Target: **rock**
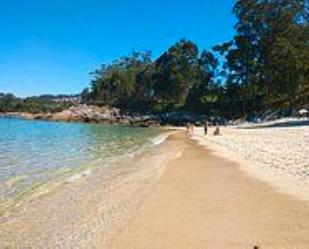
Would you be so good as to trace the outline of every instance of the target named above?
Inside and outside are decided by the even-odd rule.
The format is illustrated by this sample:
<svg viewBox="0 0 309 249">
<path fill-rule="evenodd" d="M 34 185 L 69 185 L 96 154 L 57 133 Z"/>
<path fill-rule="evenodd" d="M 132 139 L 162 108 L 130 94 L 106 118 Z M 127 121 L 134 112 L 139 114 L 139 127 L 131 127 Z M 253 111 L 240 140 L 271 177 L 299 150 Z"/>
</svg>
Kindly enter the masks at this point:
<svg viewBox="0 0 309 249">
<path fill-rule="evenodd" d="M 68 109 L 58 113 L 40 115 L 37 119 L 42 119 L 56 121 L 74 122 L 97 123 L 104 123 L 113 124 L 115 123 L 123 125 L 138 126 L 146 127 L 151 126 L 156 126 L 160 123 L 155 120 L 149 118 L 149 116 L 138 115 L 128 114 L 122 114 L 120 109 L 111 107 L 104 106 L 102 107 L 86 105 L 76 105 L 78 106 L 73 106 Z"/>
<path fill-rule="evenodd" d="M 118 124 L 129 126 L 137 126 L 144 127 L 155 126 L 159 126 L 160 122 L 160 117 L 128 113 L 122 113 L 120 109 L 106 106 L 98 107 L 100 106 L 86 105 L 75 105 L 63 111 L 56 113 L 31 114 L 27 113 L 7 113 L 2 115 L 11 117 L 18 116 L 26 119 L 45 120 L 51 121 L 74 122 L 95 123 Z"/>
</svg>

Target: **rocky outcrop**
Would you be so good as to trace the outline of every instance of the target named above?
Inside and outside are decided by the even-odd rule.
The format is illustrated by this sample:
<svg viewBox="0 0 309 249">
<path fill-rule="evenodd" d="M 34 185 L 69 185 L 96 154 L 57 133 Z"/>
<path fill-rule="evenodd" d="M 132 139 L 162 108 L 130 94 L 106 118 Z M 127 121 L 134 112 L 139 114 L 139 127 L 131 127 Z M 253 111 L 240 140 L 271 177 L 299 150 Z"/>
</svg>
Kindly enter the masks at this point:
<svg viewBox="0 0 309 249">
<path fill-rule="evenodd" d="M 185 126 L 187 122 L 193 123 L 197 125 L 202 124 L 207 117 L 204 115 L 199 115 L 186 112 L 169 112 L 158 114 L 144 115 L 128 112 L 124 112 L 117 108 L 105 106 L 87 105 L 77 105 L 58 113 L 31 114 L 25 113 L 18 113 L 4 114 L 7 116 L 17 116 L 28 119 L 47 120 L 53 121 L 74 122 L 96 123 L 117 124 L 132 126 L 139 126 L 144 127 L 164 125 Z M 220 124 L 220 119 L 211 117 L 207 119 Z"/>
<path fill-rule="evenodd" d="M 49 120 L 54 121 L 75 122 L 98 123 L 121 124 L 125 125 L 140 126 L 156 126 L 160 124 L 151 116 L 142 115 L 134 114 L 129 114 L 123 113 L 117 108 L 103 106 L 103 107 L 88 105 L 77 105 L 70 108 L 61 112 L 52 114 L 43 114 L 33 115 L 33 119 Z"/>
</svg>

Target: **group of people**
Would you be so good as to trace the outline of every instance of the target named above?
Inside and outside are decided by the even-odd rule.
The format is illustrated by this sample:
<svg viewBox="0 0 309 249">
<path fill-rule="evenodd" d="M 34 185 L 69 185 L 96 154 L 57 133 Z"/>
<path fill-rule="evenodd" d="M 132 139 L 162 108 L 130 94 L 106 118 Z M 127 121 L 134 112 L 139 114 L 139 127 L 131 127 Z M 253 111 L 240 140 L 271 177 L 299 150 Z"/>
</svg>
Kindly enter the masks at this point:
<svg viewBox="0 0 309 249">
<path fill-rule="evenodd" d="M 221 135 L 220 126 L 217 124 L 215 129 L 213 133 L 213 135 Z M 208 134 L 208 130 L 209 124 L 207 120 L 205 120 L 204 125 L 204 134 L 206 135 Z"/>
<path fill-rule="evenodd" d="M 187 131 L 192 133 L 194 130 L 194 125 L 192 123 L 188 122 L 186 125 L 186 129 Z M 208 135 L 208 131 L 210 126 L 208 121 L 206 120 L 205 119 L 204 126 L 204 135 Z M 220 135 L 221 135 L 221 133 L 219 125 L 217 124 L 215 129 L 213 133 L 213 135 L 217 136 Z"/>
</svg>

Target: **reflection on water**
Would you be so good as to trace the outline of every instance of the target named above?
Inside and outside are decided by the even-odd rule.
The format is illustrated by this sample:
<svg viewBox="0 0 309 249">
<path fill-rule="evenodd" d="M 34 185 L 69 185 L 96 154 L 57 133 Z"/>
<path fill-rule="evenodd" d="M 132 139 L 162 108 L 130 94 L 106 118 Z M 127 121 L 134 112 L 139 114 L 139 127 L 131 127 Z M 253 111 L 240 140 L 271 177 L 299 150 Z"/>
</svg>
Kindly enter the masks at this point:
<svg viewBox="0 0 309 249">
<path fill-rule="evenodd" d="M 156 129 L 134 128 L 115 126 L 90 124 L 74 124 L 34 121 L 30 121 L 19 119 L 0 118 L 0 211 L 9 206 L 14 204 L 16 200 L 24 198 L 28 193 L 36 191 L 43 184 L 51 184 L 71 177 L 77 172 L 81 171 L 89 173 L 86 169 L 93 167 L 105 167 L 111 165 L 107 163 L 116 159 L 122 156 L 133 154 L 149 141 L 149 138 L 156 135 L 160 132 Z"/>
</svg>

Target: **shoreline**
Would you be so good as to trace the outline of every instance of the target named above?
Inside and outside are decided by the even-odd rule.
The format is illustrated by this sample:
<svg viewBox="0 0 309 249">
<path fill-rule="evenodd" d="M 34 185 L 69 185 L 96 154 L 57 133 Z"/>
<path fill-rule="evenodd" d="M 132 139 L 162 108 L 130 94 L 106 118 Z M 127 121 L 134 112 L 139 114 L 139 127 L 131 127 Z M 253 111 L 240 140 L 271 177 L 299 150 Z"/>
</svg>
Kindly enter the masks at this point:
<svg viewBox="0 0 309 249">
<path fill-rule="evenodd" d="M 172 138 L 181 141 L 185 147 L 181 156 L 169 162 L 166 170 L 153 189 L 151 193 L 131 219 L 109 242 L 107 248 L 181 248 L 252 248 L 256 245 L 260 248 L 307 248 L 309 244 L 308 234 L 309 230 L 309 208 L 305 203 L 285 194 L 279 193 L 270 185 L 249 176 L 243 172 L 238 164 L 219 156 L 217 152 L 208 149 L 192 140 L 186 135 L 178 136 Z"/>
<path fill-rule="evenodd" d="M 113 174 L 95 171 L 88 175 L 66 184 L 60 189 L 22 207 L 12 217 L 0 223 L 0 246 L 25 247 L 52 247 L 65 248 L 77 246 L 81 248 L 158 248 L 206 248 L 210 247 L 229 248 L 252 248 L 256 246 L 263 248 L 276 248 L 289 247 L 305 248 L 309 246 L 309 206 L 293 196 L 280 192 L 270 184 L 244 172 L 239 162 L 221 150 L 208 144 L 201 144 L 181 129 L 170 134 L 167 139 L 161 138 L 157 140 L 158 146 L 144 154 L 111 169 Z"/>
<path fill-rule="evenodd" d="M 149 193 L 153 185 L 164 171 L 167 161 L 180 155 L 181 146 L 169 141 L 167 137 L 175 132 L 169 132 L 169 134 L 160 135 L 150 140 L 154 145 L 151 149 L 128 158 L 110 167 L 93 169 L 90 173 L 67 181 L 51 191 L 31 201 L 11 209 L 9 215 L 0 218 L 0 247 L 50 247 L 71 248 L 78 244 L 80 248 L 87 248 L 92 245 L 95 237 L 100 236 L 104 241 L 108 238 L 131 217 L 130 213 L 134 212 Z"/>
<path fill-rule="evenodd" d="M 35 113 L 13 112 L 0 113 L 0 117 L 15 118 L 13 117 L 22 118 L 28 120 L 32 120 L 51 121 L 55 122 L 76 123 L 87 123 L 100 124 L 119 125 L 137 127 L 157 127 L 161 124 L 154 118 L 148 115 L 142 115 L 131 113 L 121 113 L 120 109 L 109 107 L 104 107 L 81 105 L 77 105 L 64 110 L 60 112 L 50 113 Z"/>
<path fill-rule="evenodd" d="M 120 156 L 104 158 L 97 158 L 91 161 L 89 161 L 80 165 L 74 169 L 58 170 L 63 171 L 62 174 L 53 174 L 58 176 L 48 181 L 37 183 L 35 183 L 27 189 L 13 197 L 7 200 L 3 199 L 3 203 L 0 203 L 0 222 L 10 216 L 16 209 L 47 195 L 68 184 L 72 184 L 80 180 L 91 175 L 102 167 L 107 167 L 108 168 L 123 164 L 124 160 L 130 160 L 141 155 L 165 142 L 166 139 L 176 131 L 170 130 L 162 130 L 158 135 L 151 137 L 140 147 L 130 151 L 127 154 Z M 3 182 L 4 185 L 12 188 L 17 187 L 13 185 L 24 177 L 26 177 L 17 175 L 15 178 L 11 178 Z"/>
</svg>

